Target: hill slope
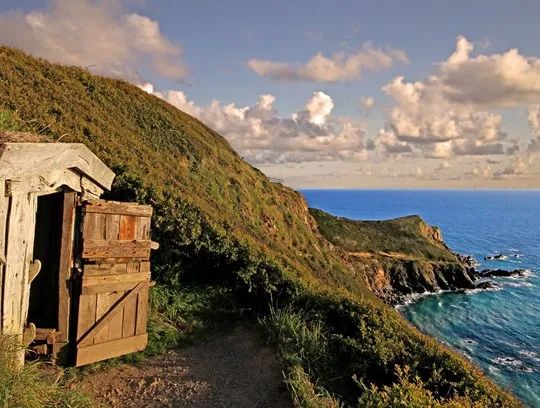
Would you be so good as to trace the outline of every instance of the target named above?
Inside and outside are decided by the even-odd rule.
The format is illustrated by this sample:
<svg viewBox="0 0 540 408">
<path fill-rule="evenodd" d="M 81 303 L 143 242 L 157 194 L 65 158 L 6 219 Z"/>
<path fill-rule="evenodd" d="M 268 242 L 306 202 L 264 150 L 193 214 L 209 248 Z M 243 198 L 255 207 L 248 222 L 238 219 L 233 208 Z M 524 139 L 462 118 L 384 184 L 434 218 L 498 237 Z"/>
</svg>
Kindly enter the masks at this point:
<svg viewBox="0 0 540 408">
<path fill-rule="evenodd" d="M 364 406 L 389 406 L 389 400 L 406 399 L 418 405 L 445 406 L 519 406 L 518 402 L 501 390 L 463 359 L 414 329 L 396 312 L 379 302 L 366 287 L 364 280 L 319 232 L 302 196 L 291 189 L 270 183 L 263 174 L 242 160 L 222 137 L 195 119 L 157 98 L 125 82 L 94 76 L 81 69 L 51 64 L 7 47 L 0 47 L 0 127 L 10 130 L 31 131 L 53 141 L 84 143 L 118 174 L 109 198 L 150 203 L 155 209 L 151 237 L 162 245 L 153 260 L 153 275 L 172 298 L 178 285 L 193 282 L 225 288 L 250 316 L 265 316 L 262 321 L 273 341 L 278 344 L 289 386 L 299 405 L 326 406 L 338 397 L 348 403 Z"/>
</svg>

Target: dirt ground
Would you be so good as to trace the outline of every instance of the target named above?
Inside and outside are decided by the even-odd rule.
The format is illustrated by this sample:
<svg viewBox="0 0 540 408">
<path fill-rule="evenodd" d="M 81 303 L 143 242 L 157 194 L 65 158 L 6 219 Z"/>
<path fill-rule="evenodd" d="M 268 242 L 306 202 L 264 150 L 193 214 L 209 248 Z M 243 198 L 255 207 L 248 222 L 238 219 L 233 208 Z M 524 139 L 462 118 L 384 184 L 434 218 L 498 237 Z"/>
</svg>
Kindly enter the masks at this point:
<svg viewBox="0 0 540 408">
<path fill-rule="evenodd" d="M 234 331 L 195 345 L 171 351 L 166 354 L 149 359 L 135 366 L 127 365 L 116 366 L 103 371 L 85 376 L 82 387 L 105 406 L 116 407 L 198 407 L 202 408 L 217 407 L 259 408 L 268 407 L 285 408 L 292 407 L 283 379 L 276 351 L 262 344 L 256 333 L 238 326 Z"/>
</svg>

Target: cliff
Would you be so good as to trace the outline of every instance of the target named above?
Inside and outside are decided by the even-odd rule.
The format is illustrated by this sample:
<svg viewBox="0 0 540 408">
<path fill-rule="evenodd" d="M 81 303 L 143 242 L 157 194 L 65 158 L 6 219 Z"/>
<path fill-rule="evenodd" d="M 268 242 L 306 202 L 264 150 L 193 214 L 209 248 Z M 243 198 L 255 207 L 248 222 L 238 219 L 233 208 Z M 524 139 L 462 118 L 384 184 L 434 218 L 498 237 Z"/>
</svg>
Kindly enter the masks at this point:
<svg viewBox="0 0 540 408">
<path fill-rule="evenodd" d="M 374 293 L 387 302 L 392 304 L 400 302 L 404 295 L 445 290 L 474 289 L 475 272 L 453 253 L 444 242 L 439 228 L 428 225 L 417 215 L 388 220 L 376 221 L 362 221 L 336 217 L 317 209 L 310 209 L 310 212 L 317 222 L 321 233 L 341 251 L 343 259 L 352 267 Z"/>
<path fill-rule="evenodd" d="M 231 300 L 226 309 L 239 308 L 243 320 L 256 324 L 262 318 L 272 340 L 278 343 L 286 382 L 293 396 L 306 406 L 329 406 L 328 398 L 354 406 L 364 397 L 376 402 L 390 392 L 413 393 L 417 406 L 440 405 L 490 407 L 520 406 L 518 402 L 456 353 L 417 331 L 396 312 L 378 300 L 368 288 L 366 281 L 377 291 L 376 278 L 366 280 L 349 258 L 344 258 L 344 251 L 320 234 L 323 228 L 310 213 L 303 197 L 292 189 L 271 183 L 266 176 L 241 158 L 223 137 L 196 119 L 126 82 L 92 75 L 83 69 L 52 64 L 7 47 L 0 47 L 0 130 L 37 133 L 48 141 L 82 142 L 118 174 L 108 199 L 153 204 L 152 239 L 161 244 L 152 261 L 152 276 L 158 283 L 151 293 L 153 309 L 149 323 L 150 348 L 157 351 L 164 341 L 176 341 L 178 334 L 164 335 L 166 330 L 181 330 L 197 299 L 184 293 L 187 285 L 199 285 L 203 297 L 217 292 Z M 386 244 L 371 254 L 382 258 L 376 251 L 403 252 L 403 247 L 410 248 L 409 256 L 434 257 L 428 261 L 456 262 L 438 239 L 440 235 L 437 230 L 425 227 L 424 238 L 433 242 L 427 253 L 415 243 L 417 236 L 394 239 L 382 229 L 375 227 L 378 239 Z M 212 314 L 216 309 L 206 300 L 197 306 Z M 360 245 L 356 252 L 370 251 Z"/>
</svg>

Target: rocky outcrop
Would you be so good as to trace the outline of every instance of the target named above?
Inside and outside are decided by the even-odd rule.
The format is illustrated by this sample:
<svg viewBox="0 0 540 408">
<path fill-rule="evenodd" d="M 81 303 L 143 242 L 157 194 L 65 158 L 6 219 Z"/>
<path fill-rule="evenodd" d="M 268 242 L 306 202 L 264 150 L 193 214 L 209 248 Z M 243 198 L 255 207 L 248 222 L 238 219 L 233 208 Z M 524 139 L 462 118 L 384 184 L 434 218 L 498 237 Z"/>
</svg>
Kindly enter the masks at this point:
<svg viewBox="0 0 540 408">
<path fill-rule="evenodd" d="M 520 277 L 525 275 L 526 271 L 525 269 L 506 270 L 500 269 L 486 269 L 479 272 L 476 272 L 476 276 L 480 278 L 503 277 Z"/>
<path fill-rule="evenodd" d="M 381 257 L 367 259 L 350 256 L 350 261 L 355 269 L 365 280 L 369 288 L 381 298 L 387 302 L 393 304 L 400 303 L 405 296 L 418 293 L 468 289 L 474 289 L 476 277 L 474 269 L 469 268 L 458 262 L 436 262 L 385 258 Z"/>
</svg>

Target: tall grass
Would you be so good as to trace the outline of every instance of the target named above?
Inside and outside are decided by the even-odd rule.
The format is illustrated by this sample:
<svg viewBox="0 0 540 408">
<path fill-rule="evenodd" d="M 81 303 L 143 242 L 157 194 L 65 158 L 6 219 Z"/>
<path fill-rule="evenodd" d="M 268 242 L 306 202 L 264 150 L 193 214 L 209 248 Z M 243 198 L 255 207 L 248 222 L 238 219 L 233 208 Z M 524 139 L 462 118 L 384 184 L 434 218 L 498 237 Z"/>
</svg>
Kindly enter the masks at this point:
<svg viewBox="0 0 540 408">
<path fill-rule="evenodd" d="M 27 362 L 22 369 L 15 368 L 14 355 L 19 349 L 13 338 L 6 336 L 0 336 L 0 408 L 46 408 L 50 407 L 67 408 L 89 408 L 94 406 L 90 398 L 84 395 L 78 388 L 71 389 L 62 385 L 62 372 L 58 372 L 53 378 L 47 376 L 37 363 Z"/>
<path fill-rule="evenodd" d="M 278 347 L 284 371 L 285 381 L 288 387 L 294 404 L 299 407 L 314 408 L 327 408 L 344 406 L 337 397 L 333 395 L 323 386 L 317 383 L 313 379 L 323 380 L 328 379 L 328 375 L 333 371 L 329 365 L 328 354 L 328 337 L 320 322 L 308 323 L 307 312 L 295 312 L 291 306 L 278 310 L 272 309 L 269 315 L 258 320 L 266 334 L 267 340 Z"/>
</svg>

